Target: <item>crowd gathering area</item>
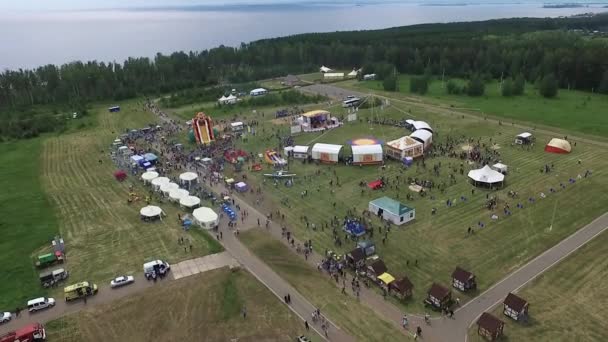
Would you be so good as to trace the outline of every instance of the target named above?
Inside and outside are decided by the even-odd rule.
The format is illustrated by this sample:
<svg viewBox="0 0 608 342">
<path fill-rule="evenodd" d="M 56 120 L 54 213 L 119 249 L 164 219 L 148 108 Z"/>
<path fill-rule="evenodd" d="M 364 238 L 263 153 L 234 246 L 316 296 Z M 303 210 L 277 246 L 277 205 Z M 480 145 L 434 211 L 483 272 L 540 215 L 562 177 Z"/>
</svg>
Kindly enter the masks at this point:
<svg viewBox="0 0 608 342">
<path fill-rule="evenodd" d="M 325 258 L 316 266 L 336 279 L 346 271 L 356 275 L 348 290 L 358 296 L 360 286 L 373 287 L 382 295 L 410 312 L 452 315 L 455 307 L 469 300 L 522 264 L 571 233 L 602 208 L 592 202 L 582 214 L 581 204 L 600 194 L 595 180 L 603 150 L 589 143 L 510 123 L 447 113 L 439 114 L 395 104 L 368 109 L 343 108 L 329 101 L 312 111 L 280 109 L 273 113 L 257 111 L 213 121 L 213 113 L 199 113 L 186 123 L 171 119 L 150 101 L 143 106 L 163 119 L 159 125 L 125 131 L 112 142 L 111 157 L 117 168 L 114 176 L 119 182 L 133 177 L 144 185 L 145 192 L 128 194 L 126 204 L 140 206 L 140 220 L 153 224 L 157 220 L 165 220 L 164 206 L 179 206 L 178 223 L 185 230 L 201 228 L 215 233 L 223 225 L 238 234 L 239 225 L 255 223 L 234 201 L 236 195 L 267 216 L 256 223 L 262 229 L 272 222 L 281 225 L 284 241 L 305 258 L 312 250 Z M 525 311 L 504 313 L 515 320 L 527 320 L 527 301 Z M 189 143 L 178 143 L 180 137 L 189 136 Z M 216 192 L 218 183 L 227 191 Z"/>
</svg>

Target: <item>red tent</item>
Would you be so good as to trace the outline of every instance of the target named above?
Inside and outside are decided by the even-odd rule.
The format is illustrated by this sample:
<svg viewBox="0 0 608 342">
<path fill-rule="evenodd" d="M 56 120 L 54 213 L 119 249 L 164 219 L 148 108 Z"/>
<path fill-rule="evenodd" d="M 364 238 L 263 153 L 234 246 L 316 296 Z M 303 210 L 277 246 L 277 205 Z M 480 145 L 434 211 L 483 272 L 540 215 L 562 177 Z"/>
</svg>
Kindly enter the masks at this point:
<svg viewBox="0 0 608 342">
<path fill-rule="evenodd" d="M 115 179 L 121 182 L 125 180 L 127 177 L 127 173 L 125 171 L 121 170 L 118 170 L 114 172 L 114 175 Z"/>
</svg>

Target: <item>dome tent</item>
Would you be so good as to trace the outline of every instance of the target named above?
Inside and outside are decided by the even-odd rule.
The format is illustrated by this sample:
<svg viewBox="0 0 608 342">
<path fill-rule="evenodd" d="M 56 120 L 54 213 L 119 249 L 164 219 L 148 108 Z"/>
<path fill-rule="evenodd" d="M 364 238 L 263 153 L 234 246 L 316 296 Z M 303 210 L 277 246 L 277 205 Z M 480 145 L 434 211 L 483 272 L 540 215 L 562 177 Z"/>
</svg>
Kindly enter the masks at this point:
<svg viewBox="0 0 608 342">
<path fill-rule="evenodd" d="M 571 147 L 570 143 L 566 140 L 557 138 L 554 138 L 550 140 L 550 141 L 545 147 L 545 152 L 563 154 L 570 153 L 571 151 Z"/>
</svg>

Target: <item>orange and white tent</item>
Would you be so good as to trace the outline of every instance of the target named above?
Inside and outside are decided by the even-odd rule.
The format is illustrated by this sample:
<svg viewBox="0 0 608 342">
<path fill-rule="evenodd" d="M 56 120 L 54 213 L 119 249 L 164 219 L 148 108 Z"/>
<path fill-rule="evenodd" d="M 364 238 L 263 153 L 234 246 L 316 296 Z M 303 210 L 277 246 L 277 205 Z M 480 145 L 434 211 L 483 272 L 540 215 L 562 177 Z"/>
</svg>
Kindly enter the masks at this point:
<svg viewBox="0 0 608 342">
<path fill-rule="evenodd" d="M 546 152 L 563 154 L 572 152 L 571 151 L 571 147 L 570 143 L 566 140 L 557 138 L 553 138 L 545 147 Z"/>
</svg>

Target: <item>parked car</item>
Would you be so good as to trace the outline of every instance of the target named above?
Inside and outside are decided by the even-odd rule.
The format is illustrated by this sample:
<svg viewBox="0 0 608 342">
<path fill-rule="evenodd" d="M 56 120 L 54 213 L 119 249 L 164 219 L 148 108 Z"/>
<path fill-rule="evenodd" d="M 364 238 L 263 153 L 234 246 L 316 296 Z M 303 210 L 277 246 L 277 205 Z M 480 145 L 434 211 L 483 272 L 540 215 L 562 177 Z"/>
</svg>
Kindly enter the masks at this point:
<svg viewBox="0 0 608 342">
<path fill-rule="evenodd" d="M 120 276 L 118 277 L 117 277 L 110 282 L 111 287 L 114 288 L 120 287 L 125 285 L 132 284 L 134 281 L 134 277 L 132 276 Z"/>
<path fill-rule="evenodd" d="M 0 312 L 0 324 L 8 322 L 12 319 L 12 314 L 9 312 Z"/>
<path fill-rule="evenodd" d="M 27 304 L 28 310 L 29 312 L 33 312 L 44 309 L 52 307 L 56 304 L 54 298 L 38 297 L 40 298 L 33 299 L 28 301 Z"/>
<path fill-rule="evenodd" d="M 299 336 L 298 337 L 296 340 L 298 342 L 311 342 L 311 340 L 307 337 L 303 335 Z"/>
</svg>

